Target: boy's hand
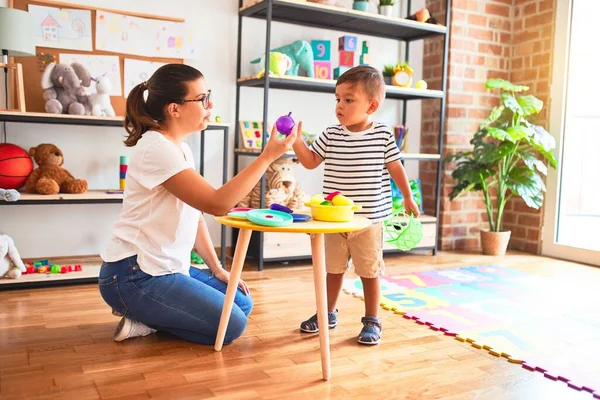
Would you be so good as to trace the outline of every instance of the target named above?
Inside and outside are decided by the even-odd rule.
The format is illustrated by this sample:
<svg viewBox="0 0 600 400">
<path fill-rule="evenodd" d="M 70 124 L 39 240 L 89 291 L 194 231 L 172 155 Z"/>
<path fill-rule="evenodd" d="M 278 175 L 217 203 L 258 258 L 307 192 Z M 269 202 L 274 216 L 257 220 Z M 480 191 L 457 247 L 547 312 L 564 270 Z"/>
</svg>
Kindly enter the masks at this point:
<svg viewBox="0 0 600 400">
<path fill-rule="evenodd" d="M 415 218 L 419 217 L 420 213 L 419 207 L 413 199 L 412 197 L 407 197 L 409 198 L 405 198 L 404 203 L 405 212 L 410 215 L 412 212 L 412 214 Z"/>
<path fill-rule="evenodd" d="M 296 125 L 291 132 L 286 138 L 282 140 L 278 139 L 278 133 L 276 125 L 274 123 L 270 137 L 263 151 L 266 157 L 272 162 L 276 160 L 280 157 L 290 149 L 297 138 L 297 134 L 298 130 Z"/>
<path fill-rule="evenodd" d="M 297 145 L 298 143 L 302 144 L 303 141 L 302 136 L 302 121 L 299 121 L 295 128 L 296 128 L 298 133 L 294 142 L 294 145 Z"/>
</svg>

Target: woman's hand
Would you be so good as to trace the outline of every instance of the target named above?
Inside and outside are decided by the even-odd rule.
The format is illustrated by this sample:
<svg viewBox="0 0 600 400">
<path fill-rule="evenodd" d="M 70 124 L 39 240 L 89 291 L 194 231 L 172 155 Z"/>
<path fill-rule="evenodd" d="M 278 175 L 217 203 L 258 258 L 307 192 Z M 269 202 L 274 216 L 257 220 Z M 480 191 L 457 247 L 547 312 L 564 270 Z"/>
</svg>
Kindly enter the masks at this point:
<svg viewBox="0 0 600 400">
<path fill-rule="evenodd" d="M 298 125 L 295 125 L 290 134 L 286 138 L 282 140 L 278 139 L 278 133 L 276 125 L 274 124 L 268 141 L 262 153 L 266 156 L 271 163 L 279 158 L 285 153 L 292 148 L 292 146 L 296 140 L 298 131 Z"/>
<path fill-rule="evenodd" d="M 227 284 L 229 283 L 230 277 L 230 272 L 228 271 L 223 268 L 219 268 L 217 271 L 213 272 L 215 277 L 221 281 Z M 247 295 L 249 294 L 249 290 L 245 282 L 241 279 L 240 280 L 238 286 L 246 296 Z"/>
</svg>

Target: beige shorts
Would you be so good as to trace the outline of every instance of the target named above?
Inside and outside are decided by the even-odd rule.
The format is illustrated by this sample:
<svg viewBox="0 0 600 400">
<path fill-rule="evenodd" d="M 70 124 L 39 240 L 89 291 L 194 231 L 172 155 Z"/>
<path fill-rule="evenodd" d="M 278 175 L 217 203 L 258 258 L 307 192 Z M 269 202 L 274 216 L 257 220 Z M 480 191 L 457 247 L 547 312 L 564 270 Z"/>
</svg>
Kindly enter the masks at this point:
<svg viewBox="0 0 600 400">
<path fill-rule="evenodd" d="M 385 266 L 383 258 L 382 246 L 383 242 L 383 222 L 374 223 L 369 227 L 359 231 L 346 233 L 330 234 L 325 234 L 326 268 L 327 272 L 333 274 L 343 274 L 350 268 L 350 259 L 357 275 L 364 278 L 374 278 L 383 275 Z"/>
</svg>

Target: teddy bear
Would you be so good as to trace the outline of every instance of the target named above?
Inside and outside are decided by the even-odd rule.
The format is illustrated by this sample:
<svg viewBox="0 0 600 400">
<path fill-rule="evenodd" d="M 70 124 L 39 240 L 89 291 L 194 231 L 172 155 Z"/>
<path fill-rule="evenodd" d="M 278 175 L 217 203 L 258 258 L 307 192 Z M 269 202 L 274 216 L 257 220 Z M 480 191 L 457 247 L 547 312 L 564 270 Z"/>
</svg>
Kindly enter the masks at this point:
<svg viewBox="0 0 600 400">
<path fill-rule="evenodd" d="M 44 90 L 43 96 L 45 103 L 45 109 L 47 113 L 63 114 L 86 115 L 89 108 L 89 97 L 84 88 L 90 87 L 91 81 L 91 77 L 88 71 L 83 65 L 74 62 L 71 65 L 62 63 L 59 64 L 53 63 L 48 64 L 42 76 L 42 80 L 41 85 Z"/>
<path fill-rule="evenodd" d="M 295 180 L 293 173 L 295 167 L 298 163 L 298 159 L 285 158 L 281 158 L 271 164 L 266 171 L 265 208 L 269 208 L 274 203 L 287 207 L 293 210 L 303 209 L 304 203 L 309 200 L 309 196 L 302 190 L 300 186 Z M 243 199 L 238 203 L 238 207 L 260 208 L 260 182 L 258 182 L 251 192 Z"/>
<path fill-rule="evenodd" d="M 30 148 L 29 152 L 39 166 L 29 176 L 24 187 L 28 193 L 37 193 L 46 195 L 50 195 L 60 193 L 79 194 L 87 191 L 87 182 L 82 179 L 75 179 L 67 170 L 63 168 L 64 158 L 62 151 L 55 144 L 41 144 L 36 147 Z"/>
<path fill-rule="evenodd" d="M 19 254 L 12 238 L 7 235 L 0 235 L 0 278 L 6 277 L 7 278 L 16 279 L 20 277 L 22 273 L 26 272 L 26 268 Z"/>
</svg>

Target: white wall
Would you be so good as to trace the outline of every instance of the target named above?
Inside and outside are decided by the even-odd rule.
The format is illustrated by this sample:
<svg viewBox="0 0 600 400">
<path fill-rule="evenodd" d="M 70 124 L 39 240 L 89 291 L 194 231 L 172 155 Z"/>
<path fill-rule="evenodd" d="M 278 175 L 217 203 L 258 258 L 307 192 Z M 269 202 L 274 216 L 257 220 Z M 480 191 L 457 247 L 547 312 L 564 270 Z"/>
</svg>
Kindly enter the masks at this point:
<svg viewBox="0 0 600 400">
<path fill-rule="evenodd" d="M 213 116 L 219 115 L 224 122 L 231 122 L 229 162 L 229 176 L 232 176 L 236 78 L 237 0 L 172 0 L 168 2 L 156 0 L 77 0 L 72 3 L 185 18 L 187 22 L 196 26 L 199 59 L 186 61 L 202 71 L 212 91 L 215 102 Z M 95 254 L 101 250 L 110 234 L 112 223 L 118 216 L 120 204 L 66 206 L 50 205 L 13 205 L 0 207 L 0 231 L 14 237 L 23 258 Z M 27 149 L 38 144 L 51 142 L 59 146 L 65 154 L 65 166 L 74 176 L 88 179 L 90 189 L 101 189 L 118 186 L 118 172 L 119 156 L 130 153 L 122 143 L 123 128 L 58 125 L 43 125 L 7 123 L 8 141 Z M 304 129 L 310 132 L 319 132 L 329 124 L 335 123 L 333 94 L 272 90 L 269 101 L 269 119 L 273 120 L 283 113 L 293 111 L 295 118 L 304 120 Z M 272 31 L 272 46 L 276 47 L 296 40 L 329 39 L 333 44 L 332 58 L 337 64 L 336 39 L 345 33 L 274 23 Z M 264 21 L 245 18 L 243 25 L 242 75 L 251 74 L 253 70 L 249 61 L 264 52 L 265 36 Z M 208 131 L 206 141 L 205 176 L 215 187 L 221 184 L 222 144 L 221 131 Z M 400 60 L 400 42 L 358 35 L 359 40 L 371 40 L 372 64 L 377 67 Z M 242 88 L 240 119 L 262 120 L 262 89 Z M 389 124 L 400 123 L 402 102 L 387 99 L 376 119 Z M 321 171 L 305 171 L 298 168 L 297 178 L 307 193 L 321 192 Z M 417 138 L 420 127 L 420 102 L 411 102 L 409 108 L 409 122 L 412 138 Z M 421 70 L 422 43 L 414 43 L 411 47 L 411 63 L 417 77 Z M 220 246 L 220 226 L 212 218 L 208 218 L 212 238 L 216 246 Z M 198 162 L 199 137 L 195 135 L 189 140 Z M 417 165 L 408 163 L 410 177 L 417 177 Z M 418 149 L 418 141 L 410 142 L 411 149 Z M 0 0 L 0 6 L 6 6 L 6 0 Z"/>
</svg>

